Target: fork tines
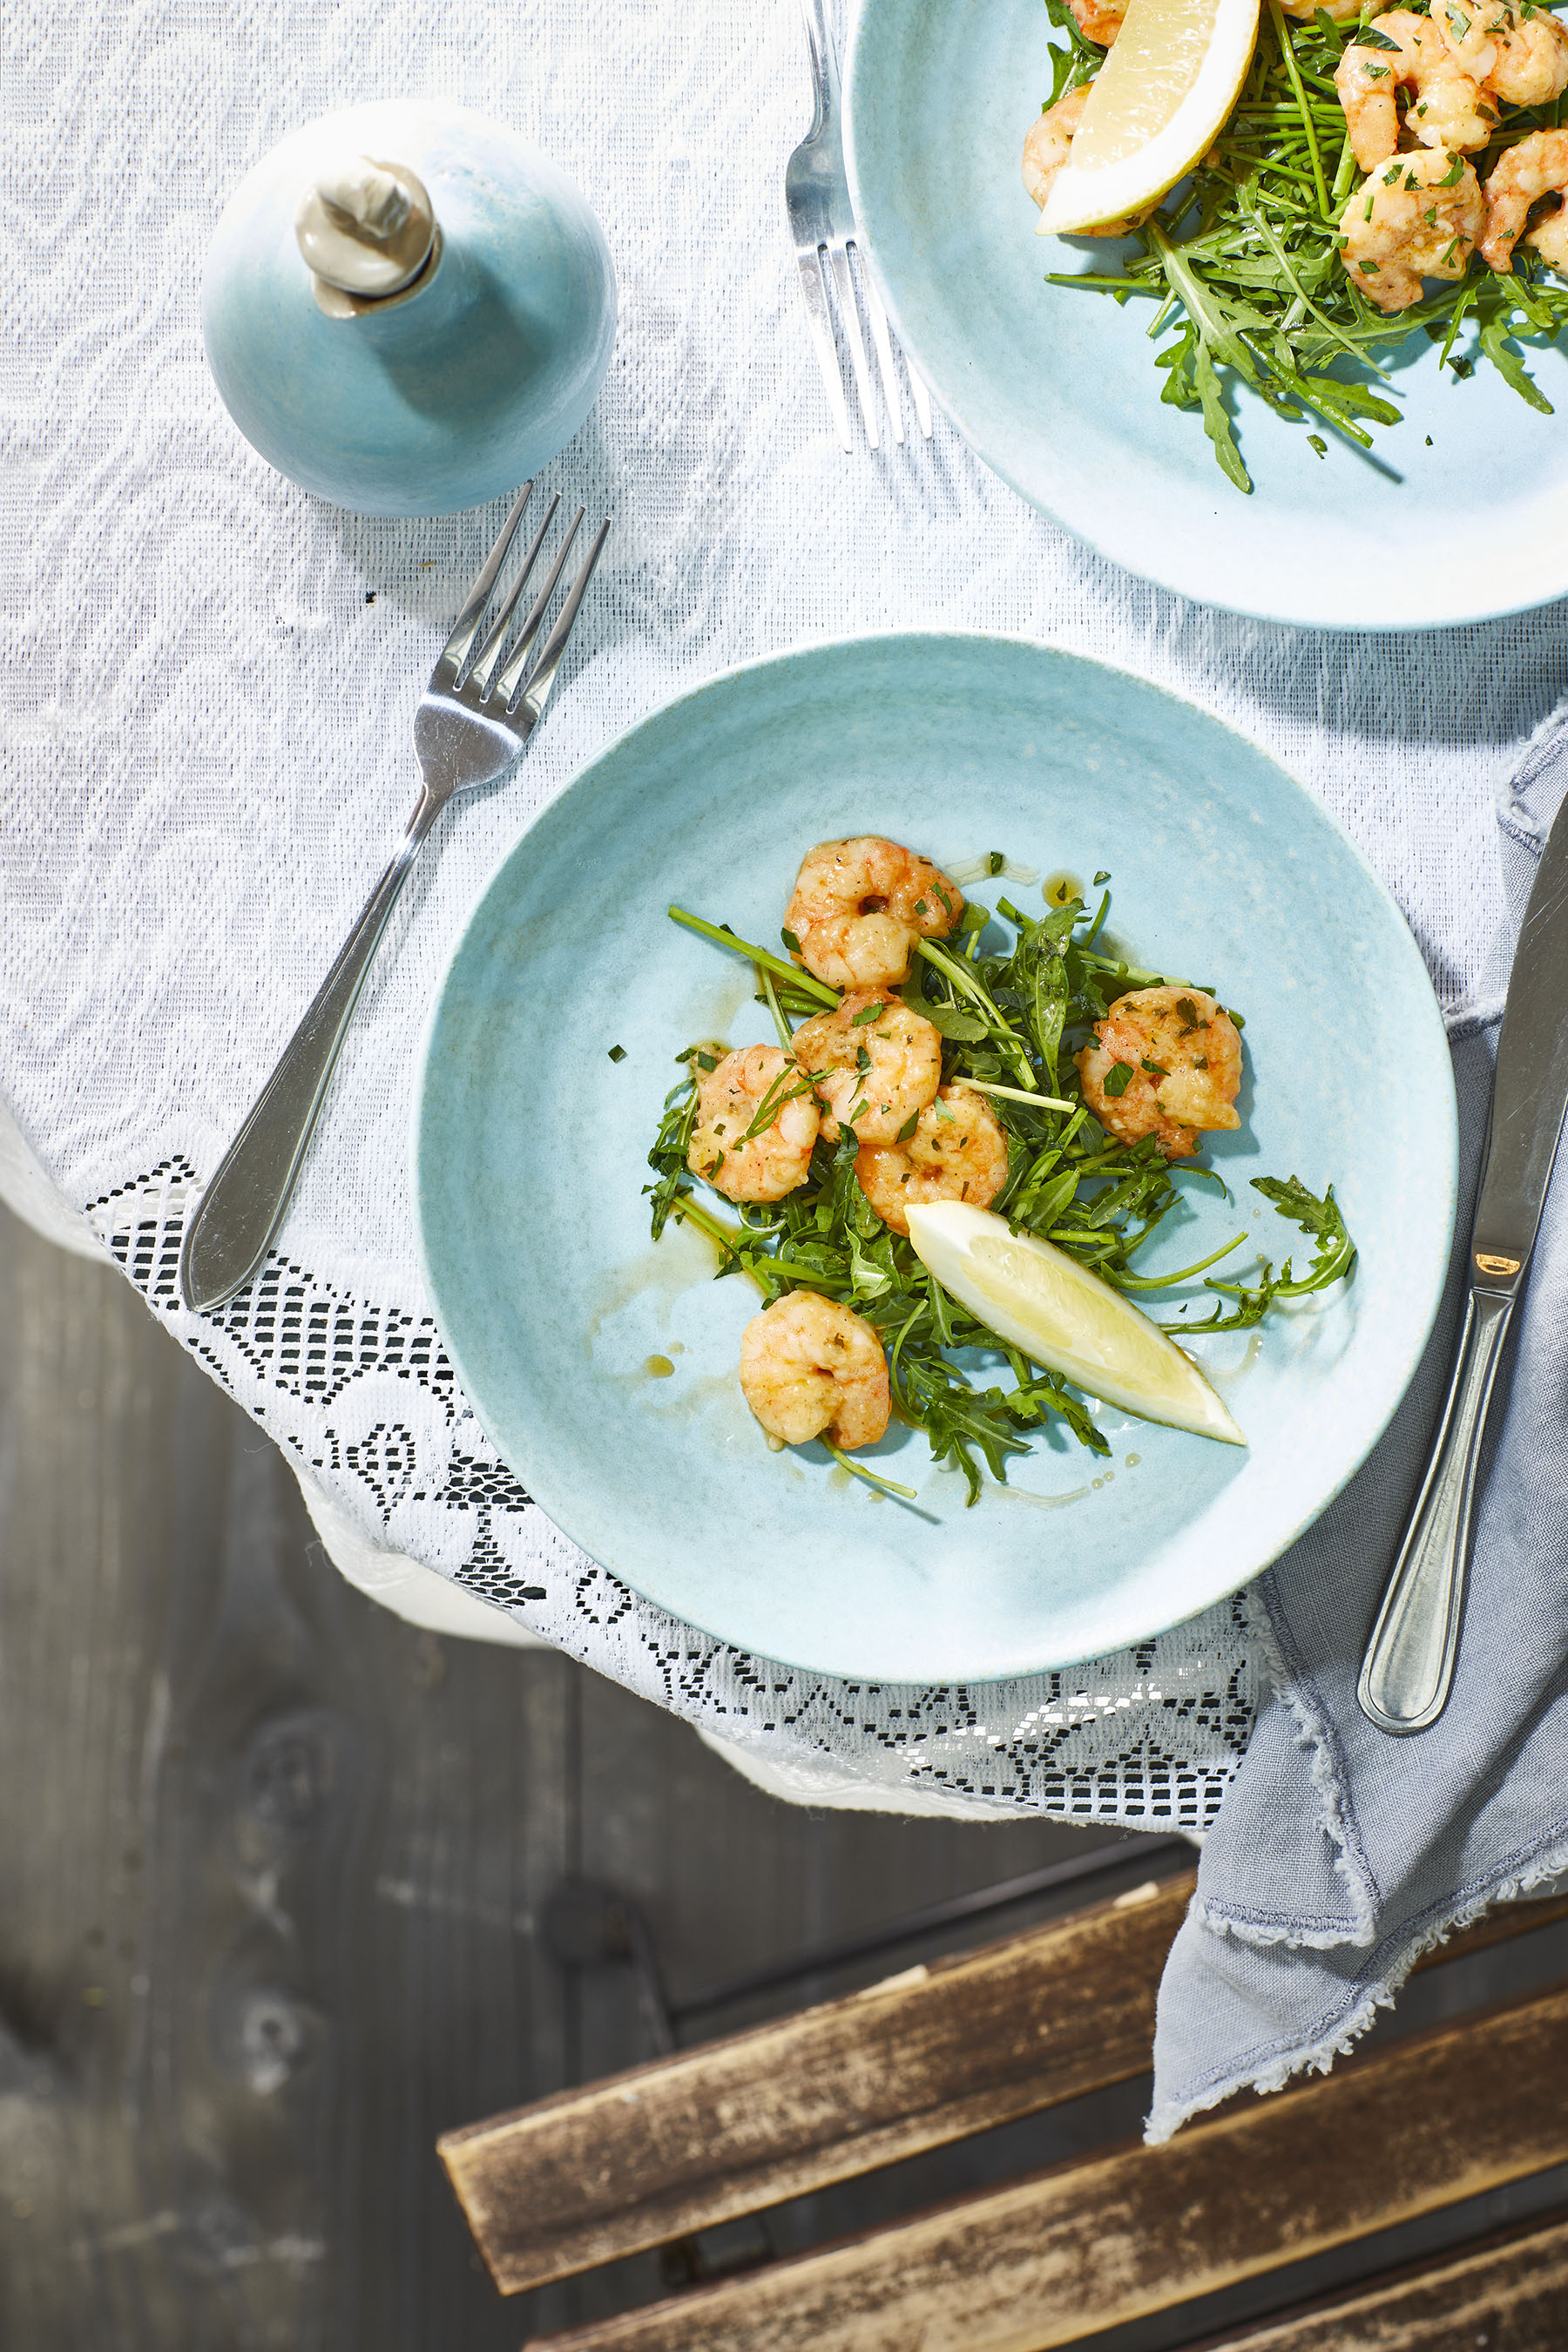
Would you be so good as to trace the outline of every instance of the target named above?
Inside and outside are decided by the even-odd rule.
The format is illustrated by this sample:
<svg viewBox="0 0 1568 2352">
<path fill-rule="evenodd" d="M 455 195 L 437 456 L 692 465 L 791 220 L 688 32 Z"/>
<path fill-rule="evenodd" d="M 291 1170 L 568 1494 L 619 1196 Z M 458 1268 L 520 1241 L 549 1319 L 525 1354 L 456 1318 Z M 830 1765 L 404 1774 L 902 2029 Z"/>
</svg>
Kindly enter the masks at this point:
<svg viewBox="0 0 1568 2352">
<path fill-rule="evenodd" d="M 876 400 L 857 297 L 857 278 L 864 298 L 881 387 L 895 442 L 903 445 L 905 433 L 888 316 L 856 237 L 821 243 L 815 253 L 800 254 L 799 262 L 809 326 L 841 445 L 847 453 L 852 447 L 850 425 L 832 323 L 836 306 L 847 351 L 868 446 L 879 449 L 880 437 Z M 932 417 L 928 390 L 905 354 L 904 367 L 921 433 L 929 439 L 932 434 Z M 850 268 L 850 252 L 857 257 L 854 270 Z"/>
<path fill-rule="evenodd" d="M 531 658 L 586 510 L 579 506 L 502 664 L 516 614 L 561 503 L 560 493 L 552 494 L 515 578 L 502 594 L 488 630 L 477 646 L 514 537 L 535 483 L 531 479 L 521 487 L 482 569 L 475 580 L 437 664 L 433 680 L 465 701 L 509 714 L 521 693 L 527 715 L 535 721 L 553 682 L 585 592 L 609 533 L 608 519 L 598 527 L 586 556 L 531 668 Z"/>
</svg>

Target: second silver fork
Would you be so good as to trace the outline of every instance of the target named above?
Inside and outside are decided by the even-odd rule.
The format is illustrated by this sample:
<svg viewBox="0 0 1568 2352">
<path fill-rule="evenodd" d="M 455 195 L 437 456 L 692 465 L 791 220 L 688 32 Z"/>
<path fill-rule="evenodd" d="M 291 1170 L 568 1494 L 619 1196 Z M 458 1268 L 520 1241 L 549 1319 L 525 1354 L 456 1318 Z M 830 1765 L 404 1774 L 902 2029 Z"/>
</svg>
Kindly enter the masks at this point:
<svg viewBox="0 0 1568 2352">
<path fill-rule="evenodd" d="M 347 1028 L 394 907 L 436 818 L 458 793 L 495 783 L 513 766 L 537 727 L 610 526 L 604 521 L 535 659 L 532 653 L 585 510 L 580 508 L 510 647 L 515 614 L 560 501 L 552 498 L 517 575 L 485 627 L 503 567 L 533 484 L 523 485 L 448 636 L 414 716 L 414 743 L 422 775 L 422 792 L 400 843 L 347 940 L 203 1196 L 184 1235 L 178 1275 L 184 1305 L 197 1312 L 221 1306 L 258 1272 L 287 1211 Z"/>
<path fill-rule="evenodd" d="M 905 437 L 889 320 L 869 271 L 852 206 L 843 152 L 839 68 L 822 0 L 801 0 L 811 60 L 815 108 L 812 130 L 787 160 L 784 205 L 795 245 L 809 327 L 841 446 L 847 453 L 852 446 L 849 419 L 833 330 L 833 292 L 837 300 L 868 445 L 878 449 L 881 436 L 849 254 L 854 247 L 893 438 L 901 445 Z M 904 354 L 904 362 L 918 422 L 924 437 L 933 433 L 931 404 L 925 385 Z"/>
</svg>

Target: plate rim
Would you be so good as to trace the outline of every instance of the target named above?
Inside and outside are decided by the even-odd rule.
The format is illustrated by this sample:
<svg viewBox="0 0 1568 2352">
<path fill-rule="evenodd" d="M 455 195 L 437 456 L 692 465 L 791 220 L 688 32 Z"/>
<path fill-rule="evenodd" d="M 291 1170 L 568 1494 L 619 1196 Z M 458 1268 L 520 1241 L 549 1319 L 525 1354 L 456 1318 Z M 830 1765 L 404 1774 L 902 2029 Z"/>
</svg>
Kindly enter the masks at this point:
<svg viewBox="0 0 1568 2352">
<path fill-rule="evenodd" d="M 959 643 L 998 645 L 1117 676 L 1205 719 L 1268 761 L 1330 827 L 1373 887 L 1425 982 L 1432 1018 L 1447 1049 L 1447 1024 L 1419 947 L 1396 898 L 1337 816 L 1264 742 L 1185 694 L 1119 662 L 1016 631 L 956 626 L 933 629 L 898 627 L 811 635 L 768 653 L 744 657 L 679 688 L 591 752 L 526 818 L 502 852 L 458 931 L 427 1009 L 418 1045 L 409 1124 L 409 1171 L 416 1260 L 429 1310 L 465 1398 L 490 1444 L 550 1525 L 605 1572 L 615 1575 L 647 1604 L 712 1640 L 795 1671 L 915 1685 L 930 1679 L 846 1664 L 833 1665 L 763 1652 L 729 1633 L 685 1615 L 637 1582 L 623 1566 L 609 1569 L 540 1501 L 527 1477 L 495 1437 L 444 1316 L 425 1229 L 422 1139 L 436 1033 L 454 971 L 500 882 L 533 831 L 586 778 L 679 706 L 759 671 L 786 668 L 803 658 L 836 652 L 902 644 L 936 647 Z M 953 1669 L 950 1678 L 984 1685 L 1069 1668 L 1146 1639 L 1158 1638 L 1197 1618 L 1233 1591 L 1246 1590 L 1271 1567 L 1317 1522 L 1369 1460 L 1410 1390 L 1436 1325 L 1448 1281 L 1458 1198 L 1458 1119 L 1450 1059 L 1442 1093 L 1446 1247 L 1437 1254 L 1441 1269 L 1418 1328 L 1414 1328 L 1385 1410 L 1362 1450 L 1273 1552 L 1220 1591 L 1152 1630 L 1130 1632 L 1089 1652 L 1040 1664 L 1014 1663 L 992 1672 Z"/>
<path fill-rule="evenodd" d="M 888 278 L 867 226 L 868 218 L 856 134 L 856 97 L 863 32 L 868 20 L 890 0 L 854 0 L 842 73 L 842 139 L 850 204 L 858 228 L 857 240 L 861 260 L 869 266 L 896 338 L 934 399 L 975 456 L 1026 503 L 1100 558 L 1166 592 L 1243 617 L 1278 625 L 1321 631 L 1342 636 L 1363 633 L 1426 632 L 1504 620 L 1538 610 L 1568 595 L 1568 538 L 1564 538 L 1561 573 L 1555 583 L 1506 604 L 1456 604 L 1441 611 L 1344 614 L 1315 608 L 1280 609 L 1262 602 L 1242 603 L 1174 573 L 1166 566 L 1135 562 L 1045 500 L 973 425 L 963 393 L 963 377 L 951 381 L 931 362 L 918 332 L 912 332 L 896 289 Z"/>
</svg>

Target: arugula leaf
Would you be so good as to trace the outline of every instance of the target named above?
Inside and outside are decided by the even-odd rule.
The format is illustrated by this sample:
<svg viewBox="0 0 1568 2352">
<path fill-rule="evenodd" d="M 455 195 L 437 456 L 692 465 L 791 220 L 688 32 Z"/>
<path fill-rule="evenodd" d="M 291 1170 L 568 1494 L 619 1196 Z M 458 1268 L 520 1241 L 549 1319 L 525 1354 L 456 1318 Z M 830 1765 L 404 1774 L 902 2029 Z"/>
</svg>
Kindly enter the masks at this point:
<svg viewBox="0 0 1568 2352">
<path fill-rule="evenodd" d="M 1042 110 L 1048 110 L 1071 90 L 1091 80 L 1103 59 L 1104 51 L 1088 40 L 1066 0 L 1045 0 L 1047 17 L 1054 27 L 1067 35 L 1065 46 L 1053 46 L 1050 51 L 1053 71 L 1051 92 L 1042 102 Z"/>
<path fill-rule="evenodd" d="M 644 1188 L 645 1194 L 652 1196 L 651 1235 L 655 1243 L 660 1238 L 668 1217 L 682 1194 L 690 1192 L 692 1180 L 686 1162 L 698 1108 L 695 1080 L 689 1074 L 667 1097 L 656 1140 L 647 1159 L 658 1180 L 657 1183 Z"/>
<path fill-rule="evenodd" d="M 1210 348 L 1201 333 L 1194 354 L 1194 374 L 1205 432 L 1214 446 L 1222 470 L 1240 490 L 1250 495 L 1254 486 L 1244 463 L 1224 401 Z"/>
<path fill-rule="evenodd" d="M 1293 1281 L 1288 1261 L 1274 1294 L 1279 1297 L 1305 1296 L 1351 1274 L 1357 1254 L 1331 1185 L 1320 1200 L 1293 1175 L 1289 1180 L 1254 1179 L 1252 1183 L 1274 1207 L 1278 1213 L 1300 1225 L 1317 1244 L 1311 1268 L 1306 1276 Z"/>
<path fill-rule="evenodd" d="M 988 1025 L 981 1014 L 927 1000 L 920 1003 L 919 1009 L 922 1016 L 946 1038 L 976 1044 L 989 1034 Z"/>
<path fill-rule="evenodd" d="M 1059 1050 L 1068 1012 L 1070 992 L 1064 949 L 1082 914 L 1079 902 L 1074 900 L 1040 921 L 1032 923 L 1004 905 L 1021 930 L 1011 962 L 1017 979 L 1026 1030 L 1052 1088 L 1056 1085 Z"/>
<path fill-rule="evenodd" d="M 1549 415 L 1554 414 L 1553 406 L 1531 376 L 1514 343 L 1510 303 L 1488 302 L 1483 296 L 1479 331 L 1479 347 L 1515 391 L 1539 412 Z"/>
</svg>

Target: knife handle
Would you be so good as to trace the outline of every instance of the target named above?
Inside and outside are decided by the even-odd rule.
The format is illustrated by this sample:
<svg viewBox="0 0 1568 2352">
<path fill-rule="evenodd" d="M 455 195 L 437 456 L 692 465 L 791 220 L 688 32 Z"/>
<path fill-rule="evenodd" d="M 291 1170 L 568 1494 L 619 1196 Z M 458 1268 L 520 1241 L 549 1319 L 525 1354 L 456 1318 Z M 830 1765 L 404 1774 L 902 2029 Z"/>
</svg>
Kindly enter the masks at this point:
<svg viewBox="0 0 1568 2352">
<path fill-rule="evenodd" d="M 1386 1733 L 1405 1736 L 1428 1728 L 1443 1712 L 1449 1696 L 1460 1630 L 1477 1468 L 1497 1367 L 1514 1304 L 1513 1292 L 1470 1290 L 1458 1358 L 1436 1442 L 1363 1658 L 1356 1696 L 1364 1715 Z"/>
</svg>

